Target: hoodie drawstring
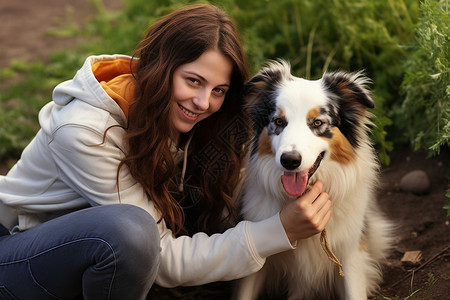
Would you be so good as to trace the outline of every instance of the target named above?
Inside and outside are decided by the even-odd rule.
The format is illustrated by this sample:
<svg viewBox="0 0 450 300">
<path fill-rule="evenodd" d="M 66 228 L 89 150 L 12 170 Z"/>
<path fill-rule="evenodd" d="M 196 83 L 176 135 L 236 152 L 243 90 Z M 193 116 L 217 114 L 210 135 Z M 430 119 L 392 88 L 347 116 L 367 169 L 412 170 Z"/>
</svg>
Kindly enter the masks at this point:
<svg viewBox="0 0 450 300">
<path fill-rule="evenodd" d="M 188 149 L 193 136 L 194 130 L 192 130 L 188 139 L 184 147 L 183 163 L 181 177 L 179 187 L 178 185 L 179 192 L 183 192 L 184 190 L 184 179 L 186 171 L 187 165 L 187 163 Z"/>
</svg>

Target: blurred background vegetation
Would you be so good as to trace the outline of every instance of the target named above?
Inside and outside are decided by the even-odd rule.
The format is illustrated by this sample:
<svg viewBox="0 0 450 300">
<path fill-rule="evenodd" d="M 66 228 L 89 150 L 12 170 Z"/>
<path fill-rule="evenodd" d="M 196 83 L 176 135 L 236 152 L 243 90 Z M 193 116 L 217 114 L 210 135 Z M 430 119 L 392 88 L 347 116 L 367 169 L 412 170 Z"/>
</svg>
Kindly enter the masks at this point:
<svg viewBox="0 0 450 300">
<path fill-rule="evenodd" d="M 211 3 L 223 8 L 235 21 L 241 33 L 252 75 L 269 59 L 283 58 L 291 61 L 294 75 L 314 79 L 319 78 L 325 70 L 337 70 L 352 71 L 363 70 L 374 81 L 371 87 L 376 104 L 373 133 L 373 141 L 383 164 L 389 165 L 389 152 L 396 147 L 408 146 L 415 150 L 425 150 L 430 155 L 438 155 L 450 145 L 449 66 L 449 27 L 448 0 L 347 0 L 222 0 L 218 1 L 142 0 L 124 0 L 124 8 L 120 11 L 107 11 L 100 0 L 90 0 L 97 11 L 91 21 L 75 26 L 71 21 L 48 33 L 57 36 L 82 36 L 84 41 L 74 50 L 52 54 L 49 61 L 36 61 L 32 63 L 14 60 L 8 68 L 0 69 L 0 159 L 19 156 L 22 150 L 38 130 L 37 115 L 40 108 L 50 100 L 51 89 L 60 82 L 72 78 L 87 56 L 93 54 L 131 54 L 148 27 L 160 17 L 183 5 L 191 3 Z"/>
</svg>

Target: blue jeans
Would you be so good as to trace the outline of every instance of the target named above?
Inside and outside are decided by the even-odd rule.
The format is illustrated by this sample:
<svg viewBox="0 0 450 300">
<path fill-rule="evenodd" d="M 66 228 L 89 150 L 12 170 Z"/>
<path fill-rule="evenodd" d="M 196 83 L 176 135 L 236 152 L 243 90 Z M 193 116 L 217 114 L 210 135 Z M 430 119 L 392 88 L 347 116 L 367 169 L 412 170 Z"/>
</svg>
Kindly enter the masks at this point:
<svg viewBox="0 0 450 300">
<path fill-rule="evenodd" d="M 145 210 L 131 205 L 119 204 L 88 208 L 59 217 L 20 233 L 0 236 L 0 299 L 5 300 L 16 299 L 20 300 L 73 299 L 83 294 L 84 300 L 117 299 L 145 299 L 155 279 L 158 267 L 160 254 L 159 233 L 154 219 Z"/>
</svg>

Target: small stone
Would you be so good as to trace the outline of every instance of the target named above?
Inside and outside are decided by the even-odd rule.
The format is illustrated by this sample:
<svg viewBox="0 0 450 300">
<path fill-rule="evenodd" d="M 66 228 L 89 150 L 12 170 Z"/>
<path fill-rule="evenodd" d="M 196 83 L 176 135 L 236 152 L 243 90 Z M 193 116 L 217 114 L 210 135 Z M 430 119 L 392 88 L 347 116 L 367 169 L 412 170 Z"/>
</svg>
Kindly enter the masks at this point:
<svg viewBox="0 0 450 300">
<path fill-rule="evenodd" d="M 406 266 L 415 266 L 420 265 L 420 264 L 422 260 L 422 252 L 419 250 L 415 251 L 406 251 L 403 256 L 401 260 L 401 263 Z"/>
<path fill-rule="evenodd" d="M 427 173 L 422 170 L 415 170 L 408 173 L 401 178 L 400 182 L 400 186 L 401 190 L 419 195 L 427 194 L 430 189 L 430 183 Z"/>
</svg>

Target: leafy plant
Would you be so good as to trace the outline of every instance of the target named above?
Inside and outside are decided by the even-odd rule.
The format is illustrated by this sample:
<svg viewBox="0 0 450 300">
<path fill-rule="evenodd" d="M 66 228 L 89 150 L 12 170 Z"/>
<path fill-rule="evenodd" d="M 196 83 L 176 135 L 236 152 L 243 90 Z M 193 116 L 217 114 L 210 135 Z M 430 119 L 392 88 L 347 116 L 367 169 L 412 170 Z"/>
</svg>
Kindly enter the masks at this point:
<svg viewBox="0 0 450 300">
<path fill-rule="evenodd" d="M 421 4 L 422 17 L 419 22 L 416 31 L 416 42 L 413 46 L 413 51 L 404 64 L 405 75 L 401 88 L 402 94 L 406 97 L 395 108 L 398 129 L 404 133 L 404 137 L 408 139 L 415 149 L 427 149 L 429 155 L 439 154 L 441 147 L 450 146 L 450 78 L 449 55 L 449 30 L 450 18 L 448 1 L 424 0 Z"/>
</svg>

